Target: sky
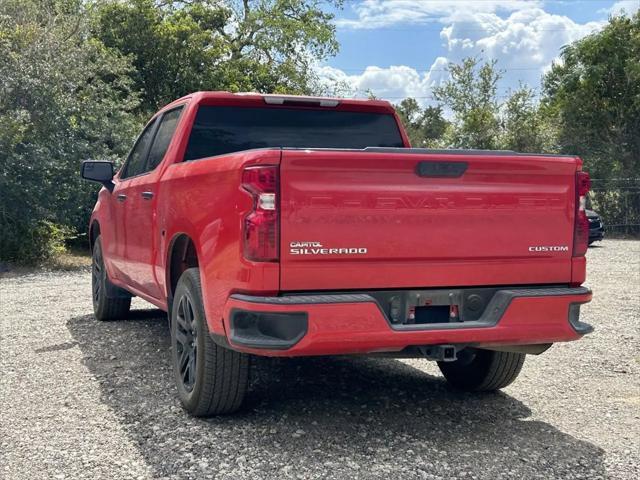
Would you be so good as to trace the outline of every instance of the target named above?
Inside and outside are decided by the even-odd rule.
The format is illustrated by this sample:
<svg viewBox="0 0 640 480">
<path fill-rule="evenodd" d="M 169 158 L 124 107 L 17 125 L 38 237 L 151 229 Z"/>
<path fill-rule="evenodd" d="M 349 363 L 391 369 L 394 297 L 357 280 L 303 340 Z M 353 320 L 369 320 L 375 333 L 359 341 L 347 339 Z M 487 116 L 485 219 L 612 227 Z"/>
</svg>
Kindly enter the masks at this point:
<svg viewBox="0 0 640 480">
<path fill-rule="evenodd" d="M 431 89 L 447 79 L 446 65 L 469 56 L 479 56 L 485 59 L 496 59 L 504 75 L 498 86 L 498 96 L 505 96 L 523 82 L 539 93 L 541 76 L 558 57 L 563 46 L 602 28 L 610 15 L 636 12 L 640 7 L 640 0 L 344 0 L 344 8 L 334 11 L 340 52 L 317 67 L 321 78 L 343 82 L 349 86 L 351 96 L 364 97 L 369 90 L 377 97 L 397 103 L 403 98 L 414 97 L 423 105 L 432 103 Z"/>
</svg>

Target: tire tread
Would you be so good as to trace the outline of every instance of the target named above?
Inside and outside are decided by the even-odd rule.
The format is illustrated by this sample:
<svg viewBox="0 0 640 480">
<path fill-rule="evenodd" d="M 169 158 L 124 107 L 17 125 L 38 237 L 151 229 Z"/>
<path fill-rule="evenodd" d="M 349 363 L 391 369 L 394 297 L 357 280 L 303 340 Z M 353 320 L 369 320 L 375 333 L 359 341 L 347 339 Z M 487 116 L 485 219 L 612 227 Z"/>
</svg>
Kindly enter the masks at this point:
<svg viewBox="0 0 640 480">
<path fill-rule="evenodd" d="M 211 339 L 205 318 L 202 300 L 202 287 L 198 268 L 190 268 L 183 273 L 178 282 L 177 294 L 179 288 L 190 288 L 192 296 L 197 298 L 195 307 L 198 311 L 202 331 L 204 336 L 204 371 L 198 397 L 194 403 L 186 402 L 181 398 L 186 409 L 195 416 L 204 417 L 235 412 L 241 407 L 247 388 L 249 369 L 248 355 L 225 348 L 217 344 Z"/>
<path fill-rule="evenodd" d="M 109 281 L 104 264 L 102 261 L 102 281 L 103 283 L 102 288 L 103 294 L 96 305 L 94 301 L 94 313 L 97 320 L 102 321 L 118 320 L 126 318 L 129 314 L 131 302 L 131 297 L 124 298 L 116 297 L 110 297 L 106 295 L 106 288 Z M 101 236 L 98 236 L 94 242 L 93 251 L 93 257 L 92 261 L 96 262 L 95 258 L 98 252 L 102 253 Z"/>
<path fill-rule="evenodd" d="M 476 358 L 469 365 L 462 365 L 455 362 L 447 363 L 439 362 L 438 366 L 448 382 L 458 389 L 478 392 L 499 390 L 511 384 L 518 376 L 522 369 L 526 355 L 520 353 L 482 350 L 478 350 Z"/>
</svg>

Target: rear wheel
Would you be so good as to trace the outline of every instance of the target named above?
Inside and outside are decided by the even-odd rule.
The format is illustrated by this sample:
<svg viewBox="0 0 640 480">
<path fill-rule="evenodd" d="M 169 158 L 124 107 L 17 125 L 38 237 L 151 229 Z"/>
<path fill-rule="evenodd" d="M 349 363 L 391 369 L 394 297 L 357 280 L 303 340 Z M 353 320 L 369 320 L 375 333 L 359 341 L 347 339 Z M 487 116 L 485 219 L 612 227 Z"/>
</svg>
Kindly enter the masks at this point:
<svg viewBox="0 0 640 480">
<path fill-rule="evenodd" d="M 104 264 L 101 243 L 101 238 L 99 235 L 93 246 L 92 257 L 92 296 L 94 313 L 96 318 L 102 321 L 107 320 L 124 319 L 128 314 L 130 309 L 131 297 L 123 291 L 122 295 L 114 296 L 112 292 L 119 289 L 111 284 L 108 278 Z"/>
<path fill-rule="evenodd" d="M 178 282 L 172 306 L 171 317 L 171 334 L 174 374 L 180 400 L 186 410 L 196 416 L 208 416 L 233 412 L 239 409 L 246 393 L 249 368 L 249 359 L 248 355 L 224 348 L 216 344 L 210 337 L 203 306 L 199 268 L 190 268 L 183 273 Z"/>
<path fill-rule="evenodd" d="M 456 361 L 450 362 L 438 362 L 439 367 L 448 383 L 459 389 L 469 391 L 493 391 L 506 387 L 516 379 L 522 368 L 525 358 L 525 354 L 518 353 L 504 352 L 468 348 L 460 352 Z"/>
</svg>

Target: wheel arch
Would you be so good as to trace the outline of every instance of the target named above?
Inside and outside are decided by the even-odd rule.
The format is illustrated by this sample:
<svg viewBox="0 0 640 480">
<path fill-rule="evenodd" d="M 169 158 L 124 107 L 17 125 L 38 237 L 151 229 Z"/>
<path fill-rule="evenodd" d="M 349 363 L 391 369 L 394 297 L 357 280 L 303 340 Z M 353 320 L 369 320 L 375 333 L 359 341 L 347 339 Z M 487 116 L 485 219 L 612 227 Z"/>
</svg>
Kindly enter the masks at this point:
<svg viewBox="0 0 640 480">
<path fill-rule="evenodd" d="M 194 240 L 186 233 L 182 232 L 174 235 L 167 250 L 166 265 L 167 307 L 170 313 L 174 293 L 179 279 L 183 272 L 189 268 L 199 267 L 199 261 L 196 246 Z"/>
<path fill-rule="evenodd" d="M 89 233 L 90 251 L 92 252 L 96 240 L 101 233 L 99 221 L 94 219 L 90 224 Z"/>
</svg>

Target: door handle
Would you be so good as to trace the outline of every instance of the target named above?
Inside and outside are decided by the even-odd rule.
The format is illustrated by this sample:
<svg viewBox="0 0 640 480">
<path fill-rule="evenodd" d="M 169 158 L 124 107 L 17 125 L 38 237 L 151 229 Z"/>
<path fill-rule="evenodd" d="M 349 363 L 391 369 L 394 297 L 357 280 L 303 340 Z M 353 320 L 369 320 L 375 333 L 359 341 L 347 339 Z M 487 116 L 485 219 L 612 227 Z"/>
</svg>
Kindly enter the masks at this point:
<svg viewBox="0 0 640 480">
<path fill-rule="evenodd" d="M 121 202 L 123 202 L 127 199 L 127 195 L 125 194 L 118 194 L 117 196 L 117 200 Z"/>
<path fill-rule="evenodd" d="M 141 193 L 142 198 L 148 200 L 153 198 L 154 193 L 149 191 L 145 191 Z"/>
</svg>

